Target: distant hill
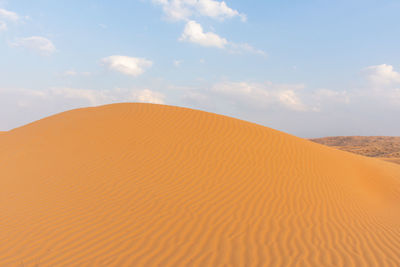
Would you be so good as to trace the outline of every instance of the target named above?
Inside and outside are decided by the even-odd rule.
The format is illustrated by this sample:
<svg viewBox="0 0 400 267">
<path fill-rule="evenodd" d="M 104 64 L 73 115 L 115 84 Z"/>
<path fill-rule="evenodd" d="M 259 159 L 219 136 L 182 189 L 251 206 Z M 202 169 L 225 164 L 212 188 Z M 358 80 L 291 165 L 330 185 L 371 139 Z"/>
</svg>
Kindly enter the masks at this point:
<svg viewBox="0 0 400 267">
<path fill-rule="evenodd" d="M 374 136 L 339 136 L 335 137 L 330 137 L 311 139 L 310 140 L 314 142 L 336 148 L 342 150 L 365 156 L 372 157 L 380 158 L 384 160 L 400 164 L 400 137 Z"/>
</svg>

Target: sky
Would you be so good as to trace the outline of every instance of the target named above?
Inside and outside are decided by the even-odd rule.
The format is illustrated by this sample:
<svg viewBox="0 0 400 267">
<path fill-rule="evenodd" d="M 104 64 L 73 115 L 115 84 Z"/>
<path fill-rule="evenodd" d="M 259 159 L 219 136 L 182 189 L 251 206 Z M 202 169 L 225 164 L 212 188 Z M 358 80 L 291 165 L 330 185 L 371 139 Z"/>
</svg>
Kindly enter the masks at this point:
<svg viewBox="0 0 400 267">
<path fill-rule="evenodd" d="M 143 102 L 188 107 L 226 115 L 246 120 L 302 137 L 314 137 L 348 135 L 379 135 L 400 136 L 400 15 L 400 1 L 396 0 L 228 0 L 224 1 L 210 0 L 84 0 L 80 1 L 22 0 L 0 0 L 0 131 L 9 130 L 53 114 L 76 108 L 123 102 Z"/>
</svg>

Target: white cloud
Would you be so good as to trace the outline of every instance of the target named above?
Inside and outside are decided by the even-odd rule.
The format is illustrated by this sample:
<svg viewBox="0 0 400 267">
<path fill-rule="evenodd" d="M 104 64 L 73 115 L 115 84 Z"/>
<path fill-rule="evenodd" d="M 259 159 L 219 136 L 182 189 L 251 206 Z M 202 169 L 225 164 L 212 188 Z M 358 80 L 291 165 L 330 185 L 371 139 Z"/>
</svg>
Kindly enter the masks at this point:
<svg viewBox="0 0 400 267">
<path fill-rule="evenodd" d="M 392 93 L 391 100 L 392 98 L 392 102 L 398 106 L 400 106 L 400 88 L 395 88 Z"/>
<path fill-rule="evenodd" d="M 182 63 L 184 61 L 180 60 L 174 60 L 173 63 L 175 67 L 179 67 Z"/>
<path fill-rule="evenodd" d="M 85 106 L 95 106 L 113 103 L 124 102 L 139 102 L 148 103 L 163 104 L 165 99 L 165 94 L 147 89 L 134 89 L 116 88 L 109 90 L 102 90 L 86 89 L 63 87 L 56 87 L 45 90 L 15 89 L 1 89 L 0 94 L 13 94 L 18 96 L 18 101 L 24 103 L 23 107 L 32 106 L 39 106 L 49 104 L 64 104 L 68 103 L 69 105 L 78 107 Z"/>
<path fill-rule="evenodd" d="M 152 91 L 148 89 L 144 89 L 144 90 L 137 91 L 133 91 L 131 95 L 131 100 L 145 103 L 164 104 L 164 102 L 165 96 L 162 94 L 161 93 Z"/>
<path fill-rule="evenodd" d="M 264 51 L 255 48 L 249 44 L 245 43 L 239 44 L 229 42 L 224 38 L 212 32 L 205 32 L 200 24 L 193 20 L 192 17 L 199 17 L 203 16 L 221 20 L 234 17 L 240 17 L 242 21 L 246 21 L 247 19 L 246 15 L 242 14 L 228 6 L 225 1 L 205 0 L 152 0 L 152 2 L 161 5 L 165 14 L 168 19 L 178 21 L 187 21 L 183 32 L 179 40 L 198 44 L 203 46 L 210 47 L 226 48 L 228 45 L 230 53 L 249 53 L 261 55 L 266 57 L 266 53 Z"/>
<path fill-rule="evenodd" d="M 379 86 L 390 85 L 396 83 L 400 83 L 400 72 L 396 72 L 393 67 L 392 65 L 382 64 L 381 65 L 377 65 L 368 67 L 363 70 L 364 72 L 367 76 L 368 80 L 374 84 Z"/>
<path fill-rule="evenodd" d="M 212 86 L 212 91 L 219 92 L 224 94 L 239 95 L 239 96 L 244 95 L 250 96 L 251 95 L 255 95 L 262 96 L 262 98 L 270 96 L 268 92 L 264 90 L 260 84 L 241 82 L 222 82 L 216 84 Z"/>
<path fill-rule="evenodd" d="M 204 32 L 203 28 L 200 24 L 194 21 L 187 22 L 183 32 L 178 41 L 194 43 L 202 46 L 209 47 L 214 47 L 228 49 L 229 52 L 234 53 L 248 53 L 257 54 L 265 57 L 268 55 L 263 51 L 255 48 L 249 44 L 245 43 L 241 44 L 237 44 L 232 42 L 227 41 L 226 39 L 212 32 Z"/>
<path fill-rule="evenodd" d="M 60 98 L 62 99 L 79 100 L 86 102 L 90 106 L 102 105 L 114 100 L 114 96 L 105 90 L 91 90 L 87 89 L 65 88 L 53 88 L 46 92 L 44 97 L 53 99 Z"/>
<path fill-rule="evenodd" d="M 0 130 L 8 130 L 56 113 L 77 108 L 115 103 L 128 102 L 138 102 L 163 104 L 165 100 L 164 94 L 147 89 L 138 89 L 116 88 L 108 90 L 101 89 L 99 90 L 62 87 L 57 87 L 44 90 L 39 90 L 11 88 L 0 88 Z"/>
<path fill-rule="evenodd" d="M 392 65 L 384 64 L 367 67 L 361 70 L 366 82 L 359 85 L 361 86 L 352 88 L 348 90 L 341 90 L 319 89 L 314 91 L 310 96 L 311 99 L 320 111 L 325 110 L 339 110 L 353 108 L 361 108 L 366 110 L 381 109 L 398 109 L 400 106 L 400 72 L 395 71 Z"/>
<path fill-rule="evenodd" d="M 42 54 L 43 55 L 49 55 L 53 54 L 56 50 L 55 46 L 54 45 L 51 40 L 48 39 L 40 36 L 31 36 L 33 37 L 20 38 L 15 42 L 10 45 L 18 47 L 24 47 L 38 52 Z"/>
<path fill-rule="evenodd" d="M 89 72 L 77 72 L 76 70 L 72 69 L 68 70 L 67 70 L 62 73 L 61 72 L 61 76 L 67 77 L 80 76 L 88 76 L 92 74 Z"/>
<path fill-rule="evenodd" d="M 78 74 L 75 70 L 71 69 L 72 70 L 68 70 L 62 73 L 63 76 L 76 76 Z"/>
<path fill-rule="evenodd" d="M 209 17 L 222 19 L 227 18 L 231 18 L 237 16 L 238 16 L 243 20 L 241 21 L 246 21 L 246 16 L 242 14 L 241 14 L 236 10 L 234 10 L 227 6 L 227 5 L 224 1 L 220 2 L 212 0 L 200 0 L 198 1 L 197 2 L 197 8 L 200 14 L 204 16 L 208 16 Z"/>
<path fill-rule="evenodd" d="M 201 25 L 194 21 L 189 21 L 186 25 L 184 31 L 179 40 L 182 41 L 189 42 L 201 45 L 202 46 L 211 47 L 224 48 L 225 46 L 228 42 L 226 39 L 221 37 L 214 33 L 210 32 L 205 33 Z"/>
<path fill-rule="evenodd" d="M 308 108 L 302 102 L 299 97 L 294 90 L 283 90 L 285 91 L 280 91 L 276 92 L 276 94 L 281 104 L 282 104 L 288 108 L 293 110 L 300 111 L 306 111 Z"/>
<path fill-rule="evenodd" d="M 223 1 L 221 2 L 213 0 L 153 0 L 153 2 L 162 6 L 164 13 L 168 19 L 173 20 L 189 20 L 193 16 L 203 16 L 221 20 L 234 17 L 240 17 L 242 21 L 246 21 L 246 16 L 231 8 Z"/>
<path fill-rule="evenodd" d="M 102 61 L 109 69 L 120 72 L 121 73 L 135 77 L 140 75 L 144 73 L 146 70 L 152 66 L 153 62 L 144 58 L 138 58 L 125 56 L 115 55 L 114 56 L 110 56 L 102 59 Z"/>
<path fill-rule="evenodd" d="M 0 18 L 6 20 L 12 21 L 15 22 L 19 20 L 20 18 L 18 14 L 14 12 L 3 9 L 0 8 Z"/>
<path fill-rule="evenodd" d="M 189 102 L 190 104 L 199 105 L 203 105 L 208 102 L 209 102 L 209 98 L 207 95 L 194 91 L 188 91 L 190 92 L 186 92 L 182 97 L 182 98 L 184 101 L 185 102 Z"/>
<path fill-rule="evenodd" d="M 381 64 L 367 67 L 362 70 L 362 72 L 365 76 L 367 82 L 364 87 L 353 90 L 352 94 L 356 97 L 363 100 L 365 102 L 383 105 L 387 108 L 392 107 L 396 108 L 400 107 L 400 72 L 394 70 L 394 66 L 387 64 Z"/>
<path fill-rule="evenodd" d="M 6 22 L 10 21 L 15 23 L 16 22 L 21 19 L 17 13 L 0 8 L 0 33 L 1 31 L 5 31 L 9 28 L 8 27 Z"/>
<path fill-rule="evenodd" d="M 4 22 L 0 21 L 0 32 L 3 31 L 7 30 L 7 24 Z"/>
<path fill-rule="evenodd" d="M 336 91 L 328 89 L 319 89 L 315 91 L 313 96 L 318 102 L 326 100 L 331 101 L 345 103 L 347 104 L 350 103 L 350 94 L 346 91 Z"/>
<path fill-rule="evenodd" d="M 233 104 L 236 104 L 250 106 L 256 108 L 266 109 L 278 105 L 294 111 L 304 111 L 313 110 L 312 108 L 305 105 L 300 98 L 298 91 L 304 88 L 304 85 L 295 84 L 291 85 L 279 84 L 274 84 L 270 82 L 262 83 L 232 82 L 221 82 L 212 86 L 211 91 L 220 95 Z"/>
<path fill-rule="evenodd" d="M 126 102 L 139 102 L 148 103 L 163 104 L 165 96 L 163 94 L 146 89 L 141 90 L 129 89 L 116 88 L 111 90 L 99 90 L 87 89 L 65 88 L 53 88 L 45 93 L 47 97 L 53 97 L 57 96 L 66 99 L 72 99 L 84 101 L 88 104 L 86 105 L 95 106 L 102 105 L 111 103 Z"/>
<path fill-rule="evenodd" d="M 178 0 L 170 0 L 172 1 L 164 0 L 153 0 L 154 3 L 159 4 L 162 6 L 164 14 L 165 14 L 168 19 L 173 20 L 186 20 L 191 16 L 192 16 L 193 12 L 191 9 L 191 5 L 186 5 L 186 1 Z"/>
<path fill-rule="evenodd" d="M 240 44 L 236 44 L 231 42 L 229 42 L 230 48 L 229 47 L 230 52 L 235 53 L 247 53 L 260 55 L 264 57 L 267 57 L 267 55 L 265 51 L 258 49 L 254 48 L 254 47 L 247 43 Z"/>
</svg>

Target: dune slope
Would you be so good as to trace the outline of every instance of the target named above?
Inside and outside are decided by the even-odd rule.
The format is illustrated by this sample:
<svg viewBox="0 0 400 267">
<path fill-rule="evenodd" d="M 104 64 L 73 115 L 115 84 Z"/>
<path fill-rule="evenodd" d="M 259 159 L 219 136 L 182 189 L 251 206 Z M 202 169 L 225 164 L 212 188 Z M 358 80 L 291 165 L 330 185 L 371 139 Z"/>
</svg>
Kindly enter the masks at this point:
<svg viewBox="0 0 400 267">
<path fill-rule="evenodd" d="M 232 118 L 184 108 L 147 104 L 119 104 L 65 112 L 8 132 L 0 137 L 0 266 L 400 266 L 400 166 L 386 162 L 340 151 L 254 124 Z"/>
</svg>

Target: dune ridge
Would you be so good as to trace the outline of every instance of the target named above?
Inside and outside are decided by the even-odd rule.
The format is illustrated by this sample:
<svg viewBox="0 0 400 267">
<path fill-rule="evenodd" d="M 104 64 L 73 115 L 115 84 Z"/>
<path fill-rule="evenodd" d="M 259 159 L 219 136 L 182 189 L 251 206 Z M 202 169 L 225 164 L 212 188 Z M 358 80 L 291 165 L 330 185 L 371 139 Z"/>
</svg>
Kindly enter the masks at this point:
<svg viewBox="0 0 400 267">
<path fill-rule="evenodd" d="M 0 266 L 237 266 L 400 266 L 400 166 L 387 162 L 343 152 L 255 124 L 215 114 L 178 107 L 148 104 L 117 104 L 99 107 L 74 110 L 56 115 L 10 131 L 0 139 Z"/>
</svg>

